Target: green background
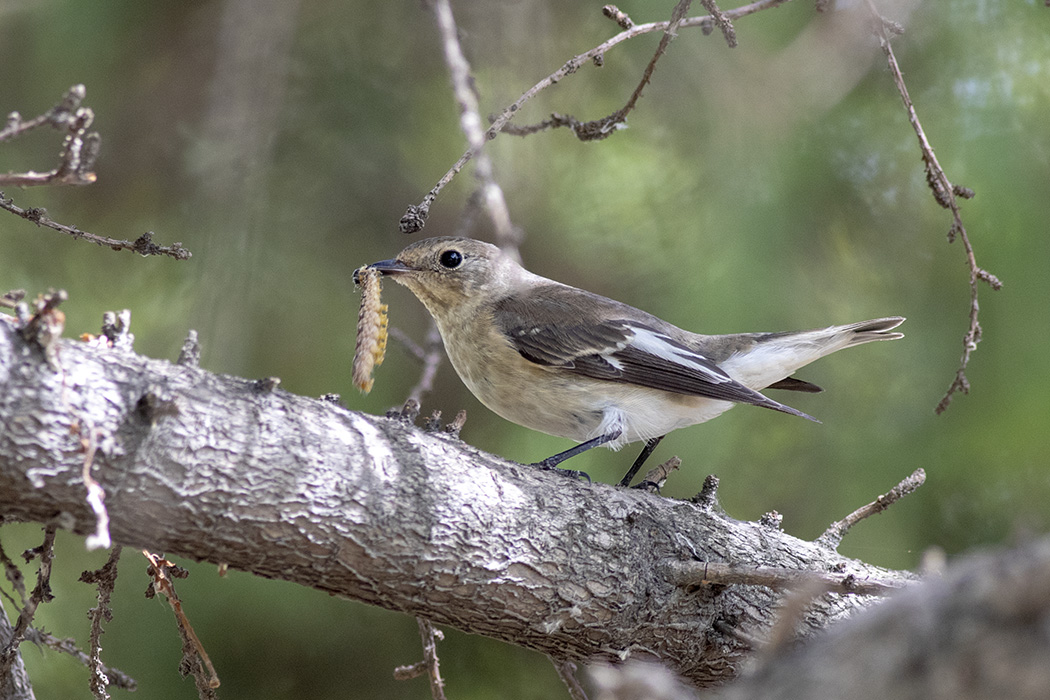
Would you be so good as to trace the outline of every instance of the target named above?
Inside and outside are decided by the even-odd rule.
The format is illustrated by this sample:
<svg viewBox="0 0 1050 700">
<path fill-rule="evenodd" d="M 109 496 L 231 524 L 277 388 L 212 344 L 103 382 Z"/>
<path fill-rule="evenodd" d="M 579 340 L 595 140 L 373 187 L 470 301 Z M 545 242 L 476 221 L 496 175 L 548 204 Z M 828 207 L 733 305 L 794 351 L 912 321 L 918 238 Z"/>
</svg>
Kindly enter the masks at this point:
<svg viewBox="0 0 1050 700">
<path fill-rule="evenodd" d="M 710 472 L 720 476 L 722 505 L 739 520 L 780 511 L 787 532 L 807 539 L 922 466 L 929 477 L 921 491 L 851 531 L 841 551 L 880 565 L 913 568 L 930 546 L 955 554 L 1050 529 L 1048 366 L 1050 275 L 1050 12 L 1042 2 L 951 1 L 881 7 L 908 30 L 894 44 L 920 117 L 949 179 L 977 191 L 962 212 L 980 264 L 1004 280 L 1003 291 L 979 290 L 984 336 L 967 373 L 973 387 L 939 417 L 933 410 L 955 375 L 968 322 L 969 290 L 963 247 L 945 240 L 951 220 L 927 189 L 915 138 L 876 42 L 863 28 L 864 14 L 815 13 L 812 3 L 796 2 L 737 21 L 738 48 L 729 50 L 719 33 L 681 30 L 624 130 L 599 143 L 579 143 L 566 130 L 494 140 L 488 147 L 531 270 L 634 304 L 690 330 L 707 333 L 797 329 L 897 314 L 907 316 L 905 340 L 844 351 L 799 373 L 827 390 L 819 395 L 777 395 L 823 421 L 820 426 L 762 409 L 739 408 L 709 424 L 672 433 L 654 456 L 684 458 L 663 494 L 688 498 Z M 393 343 L 370 396 L 360 396 L 349 382 L 357 303 L 349 271 L 362 264 L 392 256 L 412 239 L 397 233 L 397 221 L 464 151 L 464 141 L 432 17 L 423 4 L 305 0 L 230 21 L 236 2 L 0 0 L 0 110 L 34 116 L 52 106 L 71 84 L 84 83 L 103 143 L 94 186 L 7 191 L 19 206 L 44 206 L 54 219 L 103 235 L 132 239 L 151 229 L 161 245 L 180 240 L 195 256 L 187 262 L 137 256 L 81 243 L 0 212 L 0 288 L 67 289 L 67 336 L 98 331 L 103 311 L 130 308 L 138 352 L 174 360 L 189 328 L 201 332 L 204 369 L 249 377 L 280 376 L 283 389 L 309 396 L 338 391 L 350 408 L 377 414 L 401 403 L 420 372 L 415 361 Z M 222 680 L 221 698 L 429 698 L 425 680 L 393 681 L 392 668 L 421 658 L 415 620 L 287 584 L 182 561 L 193 573 L 178 589 Z M 497 112 L 548 73 L 619 31 L 593 3 L 521 2 L 455 4 L 484 114 Z M 179 643 L 167 604 L 143 598 L 145 561 L 127 551 L 103 645 L 104 660 L 136 677 L 144 697 L 196 697 L 191 681 L 178 678 Z M 534 653 L 449 630 L 440 651 L 450 698 L 547 698 L 562 694 L 549 661 Z M 659 40 L 654 33 L 621 45 L 529 103 L 514 123 L 534 123 L 554 111 L 595 120 L 625 103 Z M 566 448 L 569 443 L 507 424 L 472 399 L 446 363 L 423 412 L 468 410 L 465 441 L 527 463 Z M 106 559 L 63 532 L 52 582 L 58 598 L 36 616 L 54 634 L 86 640 L 93 589 L 74 580 Z M 89 697 L 86 672 L 72 660 L 23 646 L 39 697 Z M 58 135 L 41 130 L 0 148 L 0 171 L 46 170 L 54 164 Z M 434 204 L 425 235 L 457 235 L 474 181 L 469 166 Z M 406 290 L 387 285 L 391 323 L 421 342 L 426 312 Z M 618 454 L 596 449 L 571 464 L 601 481 L 615 482 L 635 456 L 634 446 Z M 40 542 L 38 527 L 8 525 L 0 533 L 9 555 Z M 665 19 L 672 3 L 621 2 L 637 22 Z M 237 57 L 230 32 L 248 32 L 257 56 Z M 253 101 L 233 99 L 244 85 L 258 92 Z M 491 239 L 484 220 L 469 234 Z"/>
</svg>

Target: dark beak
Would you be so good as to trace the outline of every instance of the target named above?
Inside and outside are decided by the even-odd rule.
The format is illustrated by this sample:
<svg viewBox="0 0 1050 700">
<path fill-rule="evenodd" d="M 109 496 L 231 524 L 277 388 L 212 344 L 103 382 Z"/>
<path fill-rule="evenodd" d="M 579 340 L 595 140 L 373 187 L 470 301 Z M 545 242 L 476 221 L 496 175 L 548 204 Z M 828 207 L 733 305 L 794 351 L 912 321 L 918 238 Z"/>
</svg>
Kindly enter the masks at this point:
<svg viewBox="0 0 1050 700">
<path fill-rule="evenodd" d="M 366 266 L 378 270 L 383 276 L 400 274 L 415 271 L 415 269 L 395 259 L 389 259 L 376 262 Z M 355 284 L 359 283 L 357 269 L 354 272 L 354 280 Z"/>
</svg>

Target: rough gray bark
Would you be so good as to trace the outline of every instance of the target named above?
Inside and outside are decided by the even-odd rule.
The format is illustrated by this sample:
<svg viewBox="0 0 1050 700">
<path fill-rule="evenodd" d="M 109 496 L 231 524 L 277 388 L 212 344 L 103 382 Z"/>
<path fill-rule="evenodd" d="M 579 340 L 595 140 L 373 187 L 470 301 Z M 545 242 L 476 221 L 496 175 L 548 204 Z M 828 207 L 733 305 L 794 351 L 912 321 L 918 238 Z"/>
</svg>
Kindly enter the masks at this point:
<svg viewBox="0 0 1050 700">
<path fill-rule="evenodd" d="M 732 678 L 750 649 L 747 639 L 763 637 L 775 620 L 782 595 L 762 586 L 681 586 L 672 580 L 676 561 L 706 561 L 854 574 L 858 579 L 905 580 L 910 575 L 881 569 L 841 556 L 829 548 L 790 537 L 774 527 L 735 521 L 713 508 L 602 484 L 582 483 L 485 454 L 449 436 L 420 430 L 399 420 L 361 414 L 254 382 L 142 357 L 131 352 L 62 340 L 52 347 L 52 363 L 7 323 L 0 321 L 0 511 L 7 520 L 56 522 L 80 534 L 94 531 L 97 522 L 84 497 L 85 437 L 94 438 L 92 474 L 105 490 L 112 540 L 295 582 L 534 649 L 560 660 L 587 661 L 653 657 L 698 686 Z M 828 594 L 818 597 L 797 622 L 798 634 L 808 635 L 872 602 L 870 597 Z"/>
<path fill-rule="evenodd" d="M 900 700 L 981 700 L 1000 697 L 1015 700 L 1042 700 L 1050 696 L 1050 539 L 1045 538 L 1018 549 L 964 558 L 941 578 L 934 578 L 917 587 L 897 593 L 885 603 L 835 627 L 819 639 L 771 659 L 759 669 L 716 695 L 719 700 L 786 700 L 798 698 L 892 698 Z"/>
<path fill-rule="evenodd" d="M 35 695 L 21 655 L 19 654 L 14 657 L 10 667 L 0 678 L 0 700 L 35 700 Z M 14 631 L 7 617 L 2 598 L 0 598 L 0 649 L 4 649 L 9 642 Z"/>
</svg>

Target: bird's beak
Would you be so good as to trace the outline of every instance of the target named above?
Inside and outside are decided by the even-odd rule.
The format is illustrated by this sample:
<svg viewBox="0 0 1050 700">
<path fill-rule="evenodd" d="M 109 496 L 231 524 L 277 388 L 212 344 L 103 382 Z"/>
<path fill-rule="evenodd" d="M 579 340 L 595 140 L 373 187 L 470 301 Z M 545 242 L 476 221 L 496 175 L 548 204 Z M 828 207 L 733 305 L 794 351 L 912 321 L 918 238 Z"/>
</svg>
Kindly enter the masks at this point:
<svg viewBox="0 0 1050 700">
<path fill-rule="evenodd" d="M 415 269 L 396 259 L 390 259 L 373 263 L 369 266 L 377 270 L 384 275 L 396 275 L 414 271 Z"/>
<path fill-rule="evenodd" d="M 367 266 L 380 272 L 383 276 L 404 274 L 415 271 L 415 269 L 396 259 L 389 259 L 376 262 Z M 355 283 L 358 283 L 357 276 L 357 271 L 354 272 Z"/>
</svg>

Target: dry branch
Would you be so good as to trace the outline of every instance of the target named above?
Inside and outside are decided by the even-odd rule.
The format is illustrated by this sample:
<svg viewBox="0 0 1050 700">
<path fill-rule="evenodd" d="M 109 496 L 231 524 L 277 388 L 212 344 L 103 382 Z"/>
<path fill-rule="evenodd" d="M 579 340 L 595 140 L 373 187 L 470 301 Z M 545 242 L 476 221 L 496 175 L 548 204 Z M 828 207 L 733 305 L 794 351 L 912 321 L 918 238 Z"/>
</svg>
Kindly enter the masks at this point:
<svg viewBox="0 0 1050 700">
<path fill-rule="evenodd" d="M 509 123 L 526 103 L 543 90 L 556 84 L 565 77 L 575 73 L 588 62 L 593 62 L 597 65 L 603 65 L 605 53 L 624 41 L 653 32 L 666 32 L 673 28 L 701 27 L 706 33 L 715 24 L 716 18 L 710 15 L 634 25 L 597 46 L 568 60 L 558 69 L 530 88 L 492 120 L 489 127 L 484 133 L 484 139 L 476 144 L 472 143 L 464 153 L 453 165 L 418 205 L 410 205 L 398 224 L 402 233 L 416 233 L 424 227 L 431 206 L 440 192 L 462 169 L 468 161 L 477 156 L 486 143 L 508 128 Z M 750 4 L 724 11 L 722 15 L 727 22 L 782 4 L 789 0 L 759 0 Z M 586 135 L 593 131 L 573 118 L 554 114 L 551 121 L 545 123 L 545 129 L 554 126 L 571 126 L 573 130 Z M 526 127 L 517 129 L 516 134 L 531 133 L 542 129 Z M 645 77 L 639 86 L 637 92 L 647 83 L 649 77 Z M 597 125 L 605 119 L 587 123 Z M 661 45 L 666 49 L 666 45 L 662 40 Z M 651 76 L 652 63 L 648 70 Z"/>
<path fill-rule="evenodd" d="M 698 560 L 853 574 L 857 579 L 906 580 L 912 576 L 869 566 L 771 528 L 726 518 L 714 508 L 600 484 L 578 483 L 477 451 L 445 433 L 420 431 L 400 416 L 392 419 L 365 415 L 248 381 L 138 356 L 127 350 L 60 340 L 55 369 L 8 323 L 0 321 L 0 510 L 10 519 L 42 522 L 63 511 L 68 528 L 84 534 L 94 531 L 96 520 L 84 497 L 82 447 L 71 425 L 89 416 L 100 436 L 94 459 L 94 476 L 105 490 L 113 541 L 291 581 L 537 650 L 563 662 L 619 661 L 631 657 L 658 658 L 694 684 L 707 685 L 731 678 L 751 651 L 742 638 L 760 634 L 775 621 L 781 595 L 761 585 L 679 587 L 666 573 L 669 562 Z M 802 637 L 871 603 L 872 597 L 826 594 L 815 601 L 799 624 Z"/>
<path fill-rule="evenodd" d="M 83 185 L 95 183 L 97 177 L 93 169 L 100 149 L 101 139 L 98 133 L 87 131 L 94 119 L 93 110 L 82 105 L 86 92 L 83 85 L 73 85 L 58 104 L 39 116 L 26 120 L 17 112 L 10 112 L 4 127 L 0 129 L 0 143 L 12 140 L 38 127 L 47 126 L 66 132 L 60 152 L 59 164 L 49 172 L 0 173 L 0 188 L 9 186 L 20 187 L 50 185 Z M 187 260 L 192 254 L 177 242 L 169 246 L 160 246 L 152 242 L 153 232 L 146 232 L 133 241 L 101 236 L 51 220 L 44 208 L 23 208 L 18 206 L 0 190 L 0 208 L 42 226 L 115 250 L 130 250 L 143 256 L 166 255 L 178 260 Z"/>
<path fill-rule="evenodd" d="M 63 99 L 48 111 L 25 121 L 18 112 L 10 112 L 5 127 L 0 130 L 0 142 L 12 140 L 36 128 L 46 125 L 66 133 L 60 153 L 59 164 L 51 171 L 40 173 L 29 171 L 22 173 L 0 173 L 0 187 L 12 186 L 21 187 L 45 185 L 81 185 L 94 183 L 97 178 L 93 169 L 100 147 L 99 133 L 87 131 L 94 119 L 94 113 L 90 108 L 82 106 L 86 91 L 83 85 L 74 85 L 67 92 Z"/>
<path fill-rule="evenodd" d="M 69 235 L 76 239 L 82 239 L 95 244 L 115 250 L 127 250 L 143 256 L 158 255 L 165 255 L 177 260 L 188 260 L 193 254 L 182 246 L 181 242 L 176 242 L 169 246 L 160 246 L 153 242 L 153 231 L 147 231 L 133 241 L 111 238 L 91 233 L 74 226 L 62 224 L 50 218 L 44 208 L 22 208 L 14 204 L 12 200 L 0 192 L 0 209 L 3 209 L 34 223 Z"/>
<path fill-rule="evenodd" d="M 890 71 L 907 113 L 909 121 L 917 136 L 926 174 L 927 183 L 935 199 L 940 206 L 951 211 L 953 220 L 948 233 L 948 241 L 952 242 L 958 237 L 962 242 L 970 275 L 970 295 L 969 326 L 963 340 L 963 351 L 957 371 L 949 388 L 934 410 L 939 414 L 946 410 L 957 390 L 968 394 L 969 383 L 965 373 L 972 354 L 981 338 L 981 328 L 979 321 L 978 287 L 980 282 L 985 282 L 994 290 L 1000 290 L 1003 284 L 997 277 L 978 265 L 973 248 L 962 219 L 958 198 L 973 198 L 974 192 L 970 189 L 951 183 L 939 162 L 921 124 L 911 99 L 891 44 L 891 35 L 903 32 L 902 28 L 882 17 L 872 1 L 868 0 L 868 6 L 875 25 L 875 31 L 887 60 Z"/>
</svg>

